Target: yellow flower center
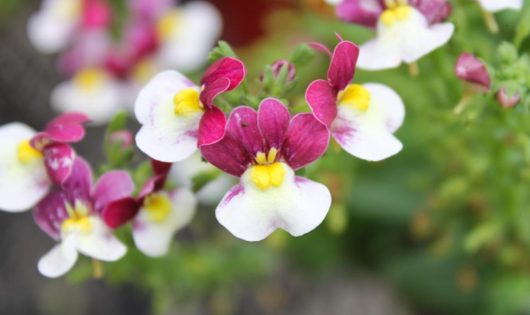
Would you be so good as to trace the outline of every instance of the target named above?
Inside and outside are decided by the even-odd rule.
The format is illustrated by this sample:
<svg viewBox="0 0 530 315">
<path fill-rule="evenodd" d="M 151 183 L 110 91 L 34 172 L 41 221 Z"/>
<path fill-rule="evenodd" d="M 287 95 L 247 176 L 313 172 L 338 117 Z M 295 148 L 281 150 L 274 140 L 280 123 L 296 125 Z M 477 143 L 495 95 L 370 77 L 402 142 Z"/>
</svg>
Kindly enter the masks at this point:
<svg viewBox="0 0 530 315">
<path fill-rule="evenodd" d="M 17 147 L 17 157 L 18 159 L 21 163 L 26 165 L 36 160 L 44 158 L 41 152 L 32 147 L 29 140 L 25 140 L 25 141 L 20 142 Z"/>
<path fill-rule="evenodd" d="M 163 16 L 157 23 L 157 31 L 158 37 L 163 40 L 167 40 L 171 38 L 177 30 L 179 25 L 181 22 L 181 14 L 178 10 L 173 10 Z"/>
<path fill-rule="evenodd" d="M 381 21 L 387 26 L 391 26 L 397 22 L 405 20 L 410 16 L 412 12 L 412 8 L 408 5 L 407 5 L 406 1 L 399 1 L 397 2 L 387 1 L 387 5 L 388 9 L 385 10 L 381 15 Z"/>
<path fill-rule="evenodd" d="M 360 111 L 365 111 L 369 108 L 371 100 L 371 96 L 369 91 L 361 85 L 357 84 L 350 84 L 344 90 L 339 93 L 338 98 L 338 103 L 341 105 L 350 106 Z"/>
<path fill-rule="evenodd" d="M 279 187 L 283 182 L 286 172 L 286 171 L 282 163 L 278 162 L 275 162 L 277 156 L 278 150 L 275 148 L 271 148 L 267 154 L 262 152 L 258 152 L 255 159 L 258 165 L 252 166 L 250 173 L 250 178 L 255 185 L 257 187 L 262 190 L 266 190 L 272 187 Z"/>
<path fill-rule="evenodd" d="M 187 88 L 182 90 L 175 95 L 173 99 L 174 107 L 174 111 L 177 116 L 185 116 L 203 111 L 203 106 L 199 98 L 199 93 L 196 89 L 192 88 Z"/>
<path fill-rule="evenodd" d="M 89 90 L 93 90 L 100 86 L 103 82 L 105 78 L 105 74 L 102 70 L 95 68 L 87 68 L 78 72 L 73 79 L 76 86 L 86 91 Z"/>
<path fill-rule="evenodd" d="M 148 195 L 145 199 L 143 204 L 144 208 L 147 212 L 149 217 L 152 221 L 160 223 L 164 221 L 169 215 L 172 209 L 172 205 L 171 202 L 167 196 L 163 194 L 158 194 L 155 193 Z"/>
<path fill-rule="evenodd" d="M 69 215 L 68 219 L 64 220 L 61 226 L 63 233 L 79 232 L 85 234 L 92 232 L 92 224 L 91 219 L 89 215 L 89 210 L 86 204 L 76 201 L 75 207 L 72 207 L 68 202 L 66 205 L 66 209 Z"/>
<path fill-rule="evenodd" d="M 144 59 L 135 66 L 133 70 L 132 76 L 135 81 L 141 84 L 143 84 L 150 80 L 154 75 L 156 73 L 156 69 L 154 63 L 149 59 Z"/>
</svg>

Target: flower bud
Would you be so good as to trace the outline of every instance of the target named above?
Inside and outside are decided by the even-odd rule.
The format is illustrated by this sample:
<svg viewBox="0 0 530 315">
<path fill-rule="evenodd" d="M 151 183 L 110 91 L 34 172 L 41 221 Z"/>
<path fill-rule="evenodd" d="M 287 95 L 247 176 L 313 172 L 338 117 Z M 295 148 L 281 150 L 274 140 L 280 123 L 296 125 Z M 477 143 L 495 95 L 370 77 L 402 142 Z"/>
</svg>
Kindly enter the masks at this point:
<svg viewBox="0 0 530 315">
<path fill-rule="evenodd" d="M 128 149 L 133 143 L 133 137 L 132 133 L 128 130 L 120 130 L 118 131 L 112 132 L 109 136 L 109 143 L 113 145 L 121 143 L 122 148 L 124 149 Z"/>
<path fill-rule="evenodd" d="M 489 91 L 491 85 L 491 81 L 490 76 L 485 66 L 478 58 L 473 55 L 469 53 L 462 53 L 459 57 L 456 64 L 455 68 L 455 72 L 458 77 L 462 80 L 473 84 L 479 87 L 485 91 Z"/>
<path fill-rule="evenodd" d="M 283 67 L 286 66 L 288 67 L 287 71 L 288 71 L 286 79 L 287 82 L 295 80 L 294 79 L 296 74 L 296 70 L 294 64 L 288 62 L 287 60 L 282 59 L 276 61 L 271 65 L 273 74 L 275 78 L 278 78 Z"/>
<path fill-rule="evenodd" d="M 505 88 L 501 88 L 497 93 L 496 96 L 498 101 L 504 109 L 505 108 L 512 108 L 516 106 L 520 101 L 520 93 L 516 92 L 511 95 L 507 92 Z"/>
</svg>

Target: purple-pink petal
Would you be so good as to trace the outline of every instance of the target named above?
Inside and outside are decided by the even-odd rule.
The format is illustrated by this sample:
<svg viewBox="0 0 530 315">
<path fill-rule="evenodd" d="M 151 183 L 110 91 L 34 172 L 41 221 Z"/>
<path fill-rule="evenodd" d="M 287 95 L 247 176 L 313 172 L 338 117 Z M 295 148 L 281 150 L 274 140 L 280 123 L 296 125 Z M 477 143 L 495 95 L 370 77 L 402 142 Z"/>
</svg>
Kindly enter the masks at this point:
<svg viewBox="0 0 530 315">
<path fill-rule="evenodd" d="M 472 83 L 476 84 L 486 90 L 489 90 L 491 86 L 491 81 L 490 76 L 485 66 L 478 58 L 473 55 L 469 53 L 462 53 L 459 57 L 456 63 L 455 68 L 455 72 L 458 77 L 462 80 Z"/>
<path fill-rule="evenodd" d="M 241 83 L 244 78 L 246 74 L 246 70 L 243 62 L 235 58 L 229 57 L 224 57 L 211 65 L 206 71 L 201 82 L 202 85 L 207 85 L 212 83 L 216 81 L 221 78 L 227 78 L 230 82 L 229 86 L 227 90 L 231 90 L 237 87 Z"/>
<path fill-rule="evenodd" d="M 323 53 L 331 57 L 332 53 L 330 49 L 325 45 L 321 43 L 317 42 L 311 42 L 307 44 L 309 45 L 309 47 L 318 52 Z"/>
<path fill-rule="evenodd" d="M 279 149 L 283 143 L 287 130 L 289 126 L 290 116 L 288 109 L 279 100 L 272 98 L 267 98 L 261 102 L 258 112 L 258 124 L 259 128 L 268 148 L 274 147 Z"/>
<path fill-rule="evenodd" d="M 241 146 L 252 156 L 254 156 L 259 152 L 265 152 L 264 140 L 258 127 L 258 114 L 253 108 L 245 106 L 239 106 L 232 111 L 228 120 L 225 133 L 228 136 L 240 142 Z"/>
<path fill-rule="evenodd" d="M 207 108 L 205 109 L 210 109 L 214 106 L 214 102 L 215 98 L 230 88 L 230 80 L 226 78 L 219 78 L 216 80 L 204 85 L 204 87 L 200 94 L 200 100 L 203 105 Z"/>
<path fill-rule="evenodd" d="M 283 147 L 283 155 L 287 163 L 294 169 L 299 169 L 321 157 L 327 149 L 329 141 L 330 135 L 327 127 L 321 123 L 311 114 L 307 113 L 295 115 L 291 121 Z"/>
<path fill-rule="evenodd" d="M 92 194 L 94 205 L 94 210 L 99 213 L 106 205 L 116 200 L 122 199 L 126 197 L 130 197 L 135 188 L 132 179 L 128 173 L 124 171 L 109 171 L 100 177 L 93 189 Z"/>
<path fill-rule="evenodd" d="M 211 109 L 205 111 L 205 112 L 201 119 L 199 127 L 198 146 L 207 145 L 217 141 L 221 139 L 225 132 L 226 122 L 226 118 L 223 111 L 216 107 L 212 107 Z"/>
<path fill-rule="evenodd" d="M 74 162 L 76 156 L 75 152 L 72 147 L 68 144 L 60 143 L 55 143 L 47 146 L 46 147 L 43 152 L 44 156 L 44 161 L 47 172 L 50 177 L 55 183 L 62 184 L 67 180 L 71 173 Z"/>
<path fill-rule="evenodd" d="M 85 134 L 85 130 L 82 124 L 89 121 L 89 117 L 84 114 L 78 113 L 67 113 L 57 117 L 48 124 L 44 132 L 52 142 L 67 143 L 72 143 L 77 142 L 83 139 Z"/>
<path fill-rule="evenodd" d="M 380 15 L 383 11 L 385 7 L 382 0 L 343 0 L 336 8 L 336 14 L 338 18 L 346 22 L 357 24 L 372 28 L 375 28 L 377 22 Z"/>
<path fill-rule="evenodd" d="M 355 68 L 359 54 L 359 49 L 356 45 L 349 41 L 341 41 L 335 48 L 333 53 L 328 71 L 328 80 L 333 87 L 338 91 L 343 90 L 353 79 L 355 72 Z"/>
<path fill-rule="evenodd" d="M 337 106 L 336 102 L 337 94 L 334 90 L 330 85 L 328 81 L 322 80 L 315 80 L 308 86 L 305 97 L 307 102 L 312 110 L 314 116 L 323 124 L 329 127 L 337 115 Z"/>
<path fill-rule="evenodd" d="M 106 225 L 112 228 L 117 228 L 122 225 L 128 222 L 134 218 L 142 206 L 142 202 L 134 198 L 123 198 L 125 199 L 116 200 L 106 205 L 101 214 L 101 216 Z"/>
<path fill-rule="evenodd" d="M 409 4 L 417 8 L 426 18 L 429 24 L 434 24 L 442 22 L 446 20 L 452 11 L 452 7 L 450 3 L 446 0 L 409 0 Z"/>
<path fill-rule="evenodd" d="M 93 180 L 92 179 L 92 171 L 90 165 L 85 160 L 78 156 L 74 161 L 71 173 L 67 180 L 61 186 L 62 190 L 69 201 L 73 204 L 77 201 L 83 201 L 81 202 L 91 203 L 91 193 Z"/>
<path fill-rule="evenodd" d="M 60 191 L 56 190 L 51 192 L 40 201 L 36 206 L 33 212 L 34 220 L 43 231 L 56 240 L 60 240 L 61 225 L 64 220 L 68 218 L 68 214 L 65 207 L 68 201 L 65 195 Z"/>
</svg>

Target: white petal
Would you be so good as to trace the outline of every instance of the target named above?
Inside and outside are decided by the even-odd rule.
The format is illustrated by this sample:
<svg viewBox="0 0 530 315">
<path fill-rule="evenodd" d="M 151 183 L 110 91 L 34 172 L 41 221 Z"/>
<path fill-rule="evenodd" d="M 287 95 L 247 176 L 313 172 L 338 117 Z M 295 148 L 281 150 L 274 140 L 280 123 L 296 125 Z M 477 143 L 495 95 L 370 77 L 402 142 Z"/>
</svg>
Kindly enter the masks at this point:
<svg viewBox="0 0 530 315">
<path fill-rule="evenodd" d="M 196 133 L 198 126 L 198 118 L 195 124 L 187 130 L 178 125 L 171 129 L 170 130 L 146 126 L 142 127 L 136 136 L 136 143 L 139 149 L 145 153 L 150 157 L 157 160 L 165 162 L 174 162 L 186 159 L 197 150 L 197 138 Z"/>
<path fill-rule="evenodd" d="M 404 105 L 401 99 L 397 93 L 385 85 L 373 83 L 362 85 L 370 92 L 371 98 L 370 104 L 366 112 L 359 111 L 349 106 L 339 105 L 337 117 L 332 124 L 332 135 L 345 151 L 359 158 L 370 161 L 378 161 L 389 157 L 399 152 L 402 148 L 402 144 L 392 133 L 400 127 L 404 119 L 405 114 Z"/>
<path fill-rule="evenodd" d="M 412 63 L 448 42 L 454 31 L 454 25 L 450 23 L 442 23 L 429 26 L 425 17 L 415 8 L 411 8 L 410 16 L 405 20 L 396 22 L 390 26 L 386 26 L 381 20 L 378 22 L 376 38 L 362 45 L 361 44 L 358 65 L 361 69 L 372 70 L 379 70 L 393 68 L 397 67 L 402 62 Z"/>
<path fill-rule="evenodd" d="M 80 253 L 93 258 L 104 261 L 116 261 L 125 255 L 126 251 L 126 246 L 113 235 L 108 227 L 104 224 L 100 218 L 96 217 L 91 217 L 90 221 L 91 221 L 92 230 L 88 233 L 80 233 L 75 235 L 75 246 Z"/>
<path fill-rule="evenodd" d="M 166 66 L 170 66 L 186 72 L 195 70 L 206 63 L 208 54 L 215 44 L 221 33 L 222 27 L 222 19 L 218 10 L 212 5 L 203 1 L 196 1 L 183 6 L 181 12 L 181 20 L 178 24 L 179 30 L 175 32 L 174 36 L 163 44 L 161 48 L 161 60 Z"/>
<path fill-rule="evenodd" d="M 195 84 L 179 72 L 167 70 L 159 73 L 141 90 L 135 103 L 135 114 L 138 121 L 142 124 L 147 124 L 152 123 L 152 115 L 154 108 L 158 107 L 160 103 L 162 103 L 172 99 L 177 93 L 183 89 L 191 87 L 196 87 Z"/>
<path fill-rule="evenodd" d="M 147 255 L 155 257 L 164 255 L 168 252 L 170 244 L 174 234 L 179 230 L 190 223 L 195 213 L 197 204 L 196 198 L 191 191 L 184 189 L 179 189 L 168 195 L 172 203 L 172 210 L 166 219 L 162 222 L 158 222 L 151 220 L 148 213 L 145 209 L 141 209 L 134 221 L 133 228 L 133 238 L 138 249 Z"/>
<path fill-rule="evenodd" d="M 523 5 L 523 0 L 478 0 L 483 9 L 490 12 L 496 12 L 507 9 L 519 10 L 522 9 Z"/>
<path fill-rule="evenodd" d="M 72 268 L 77 260 L 78 254 L 72 241 L 67 239 L 53 247 L 50 251 L 41 258 L 38 263 L 38 269 L 40 273 L 47 277 L 54 278 L 62 276 Z"/>
<path fill-rule="evenodd" d="M 241 184 L 233 187 L 225 196 L 216 210 L 216 216 L 219 222 L 224 226 L 235 236 L 247 241 L 258 241 L 264 239 L 275 230 L 280 228 L 285 230 L 294 236 L 299 236 L 309 232 L 318 226 L 324 219 L 331 204 L 331 195 L 328 189 L 323 185 L 304 178 L 294 176 L 294 171 L 288 166 L 284 164 L 286 174 L 281 187 L 272 187 L 264 191 L 257 189 L 251 181 L 249 173 L 250 169 L 245 172 L 241 179 Z"/>
<path fill-rule="evenodd" d="M 211 205 L 218 204 L 221 200 L 226 192 L 236 183 L 236 178 L 232 176 L 222 173 L 216 178 L 208 183 L 197 192 L 196 196 L 200 204 Z"/>
<path fill-rule="evenodd" d="M 32 44 L 40 51 L 44 53 L 55 53 L 64 49 L 72 38 L 75 28 L 79 21 L 79 12 L 80 2 L 76 0 L 48 0 L 44 2 L 42 9 L 30 17 L 28 24 L 28 36 Z"/>
<path fill-rule="evenodd" d="M 78 111 L 87 114 L 94 123 L 99 124 L 106 123 L 120 110 L 122 105 L 121 99 L 121 89 L 119 84 L 108 77 L 94 89 L 85 89 L 78 86 L 73 81 L 69 81 L 61 83 L 52 91 L 51 100 L 53 109 L 59 112 L 63 112 Z"/>
<path fill-rule="evenodd" d="M 27 210 L 33 207 L 47 192 L 51 184 L 49 179 L 42 159 L 38 159 L 33 161 L 28 164 L 22 164 L 17 157 L 17 147 L 22 141 L 26 141 L 32 138 L 36 132 L 31 128 L 21 123 L 14 122 L 0 127 L 0 209 L 5 211 L 16 212 Z"/>
</svg>

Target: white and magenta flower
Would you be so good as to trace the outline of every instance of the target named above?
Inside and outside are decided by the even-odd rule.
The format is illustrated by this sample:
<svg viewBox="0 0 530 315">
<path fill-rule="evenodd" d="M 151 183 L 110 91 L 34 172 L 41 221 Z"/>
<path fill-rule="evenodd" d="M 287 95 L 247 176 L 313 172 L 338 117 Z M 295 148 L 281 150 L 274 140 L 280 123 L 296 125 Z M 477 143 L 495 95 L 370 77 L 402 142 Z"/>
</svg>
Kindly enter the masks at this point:
<svg viewBox="0 0 530 315">
<path fill-rule="evenodd" d="M 320 123 L 310 113 L 298 114 L 291 119 L 288 109 L 279 101 L 268 97 L 261 103 L 258 111 L 246 106 L 240 106 L 232 111 L 227 121 L 222 113 L 208 115 L 201 124 L 199 147 L 204 158 L 220 169 L 229 174 L 240 177 L 240 183 L 229 190 L 216 209 L 216 216 L 219 222 L 238 238 L 249 241 L 260 241 L 279 228 L 283 229 L 295 236 L 300 236 L 314 229 L 324 220 L 331 203 L 330 191 L 323 185 L 295 175 L 295 171 L 318 159 L 326 151 L 329 140 L 329 133 L 326 127 Z"/>
<path fill-rule="evenodd" d="M 341 19 L 366 26 L 376 28 L 376 37 L 361 46 L 358 64 L 359 68 L 369 70 L 380 70 L 398 67 L 402 62 L 412 63 L 448 42 L 454 32 L 454 25 L 450 23 L 440 23 L 450 13 L 451 9 L 446 0 L 427 1 L 423 0 L 389 0 L 384 2 L 376 0 L 345 0 L 337 6 L 337 14 Z"/>
<path fill-rule="evenodd" d="M 81 140 L 84 136 L 85 132 L 82 124 L 88 120 L 85 115 L 74 113 L 70 113 L 58 117 L 49 123 L 44 131 L 37 133 L 29 127 L 21 123 L 11 123 L 0 127 L 0 140 L 3 149 L 0 154 L 0 209 L 11 212 L 17 212 L 27 210 L 34 206 L 48 191 L 53 181 L 60 184 L 66 181 L 71 172 L 73 162 L 76 154 L 70 144 Z"/>
<path fill-rule="evenodd" d="M 82 69 L 70 80 L 59 84 L 52 92 L 51 97 L 51 102 L 52 106 L 56 111 L 61 112 L 77 111 L 85 113 L 94 123 L 100 124 L 109 121 L 122 107 L 122 85 L 117 81 L 103 68 L 94 67 Z"/>
<path fill-rule="evenodd" d="M 243 79 L 246 71 L 243 63 L 236 59 L 227 57 L 217 61 L 209 67 L 202 79 L 200 88 L 177 71 L 164 71 L 155 76 L 143 89 L 139 94 L 135 104 L 135 114 L 142 126 L 136 137 L 136 143 L 141 150 L 153 159 L 166 162 L 177 162 L 185 159 L 197 150 L 197 139 L 199 124 L 204 115 L 211 113 L 215 115 L 220 111 L 213 103 L 214 99 L 221 93 L 232 90 L 238 86 Z"/>
<path fill-rule="evenodd" d="M 30 18 L 28 25 L 28 35 L 31 42 L 38 50 L 44 53 L 56 53 L 66 48 L 70 43 L 79 29 L 86 29 L 105 28 L 110 22 L 111 16 L 111 12 L 110 8 L 106 2 L 101 0 L 44 0 L 41 9 Z"/>
<path fill-rule="evenodd" d="M 341 41 L 336 47 L 332 55 L 326 80 L 315 80 L 309 86 L 306 92 L 306 99 L 313 113 L 318 120 L 330 129 L 331 134 L 344 150 L 353 155 L 364 160 L 377 161 L 387 158 L 399 152 L 402 148 L 402 144 L 393 134 L 401 125 L 405 117 L 404 105 L 398 94 L 390 88 L 382 84 L 375 83 L 351 84 L 355 71 L 355 65 L 359 52 L 358 48 L 352 43 L 347 41 Z"/>
<path fill-rule="evenodd" d="M 133 237 L 135 244 L 140 251 L 149 256 L 162 256 L 168 252 L 171 240 L 176 232 L 190 223 L 196 210 L 196 199 L 192 192 L 186 189 L 174 189 L 168 192 L 163 189 L 171 164 L 156 161 L 152 161 L 155 176 L 149 179 L 140 192 L 138 197 L 127 197 L 108 204 L 103 211 L 102 216 L 108 226 L 116 228 L 132 220 Z"/>
<path fill-rule="evenodd" d="M 71 175 L 63 185 L 54 188 L 36 207 L 34 211 L 34 219 L 40 228 L 59 243 L 39 260 L 38 268 L 41 273 L 48 277 L 58 277 L 66 273 L 74 266 L 79 253 L 103 261 L 116 261 L 125 255 L 126 247 L 113 235 L 111 230 L 100 217 L 101 211 L 107 204 L 130 195 L 134 189 L 134 185 L 128 173 L 121 171 L 111 171 L 105 174 L 93 186 L 91 169 L 87 162 L 80 158 L 76 158 Z"/>
<path fill-rule="evenodd" d="M 523 0 L 477 0 L 482 8 L 486 11 L 494 13 L 500 11 L 508 9 L 517 10 L 521 10 L 523 6 Z"/>
<path fill-rule="evenodd" d="M 164 11 L 164 14 L 158 19 L 157 26 L 157 31 L 160 44 L 160 50 L 158 57 L 161 63 L 166 67 L 176 68 L 180 71 L 191 71 L 195 70 L 204 64 L 207 59 L 208 54 L 215 44 L 221 34 L 222 26 L 222 19 L 220 13 L 214 6 L 207 2 L 203 1 L 196 1 Z"/>
</svg>

